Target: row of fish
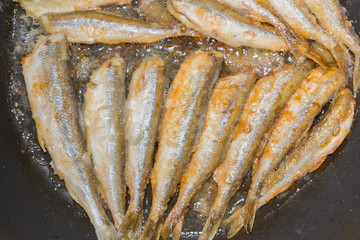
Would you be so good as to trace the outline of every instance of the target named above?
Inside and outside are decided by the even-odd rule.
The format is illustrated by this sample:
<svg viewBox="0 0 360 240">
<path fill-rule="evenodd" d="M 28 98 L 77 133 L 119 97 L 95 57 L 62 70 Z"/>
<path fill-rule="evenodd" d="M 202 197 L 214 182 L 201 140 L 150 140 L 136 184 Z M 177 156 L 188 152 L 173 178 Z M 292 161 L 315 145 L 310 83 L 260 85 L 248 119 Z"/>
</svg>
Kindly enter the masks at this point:
<svg viewBox="0 0 360 240">
<path fill-rule="evenodd" d="M 278 169 L 270 174 L 261 192 L 257 207 L 260 207 L 268 202 L 274 197 L 287 189 L 296 181 L 300 179 L 309 173 L 315 170 L 322 164 L 329 154 L 332 154 L 340 145 L 349 132 L 353 121 L 355 104 L 354 100 L 350 92 L 346 89 L 342 89 L 341 91 L 337 92 L 329 108 L 326 113 L 314 127 L 297 144 L 294 150 L 284 160 Z M 246 208 L 243 206 L 235 212 L 227 219 L 222 224 L 229 229 L 228 236 L 230 238 L 236 234 L 245 224 Z"/>
<path fill-rule="evenodd" d="M 23 71 L 29 100 L 41 147 L 50 153 L 54 170 L 65 183 L 71 197 L 84 208 L 95 228 L 98 239 L 155 239 L 180 238 L 185 214 L 194 195 L 212 175 L 217 185 L 217 192 L 207 220 L 199 239 L 213 239 L 224 217 L 228 204 L 241 185 L 242 180 L 253 166 L 252 183 L 244 206 L 230 216 L 223 224 L 230 229 L 229 236 L 233 235 L 243 227 L 251 231 L 257 209 L 286 189 L 295 181 L 319 167 L 329 154 L 333 153 L 350 131 L 355 107 L 353 96 L 346 88 L 346 78 L 343 72 L 337 68 L 316 68 L 308 59 L 298 66 L 286 65 L 271 75 L 259 79 L 251 70 L 219 78 L 223 62 L 223 55 L 218 52 L 196 52 L 185 59 L 172 82 L 167 95 L 166 90 L 169 83 L 164 71 L 165 62 L 159 57 L 153 56 L 143 61 L 133 73 L 127 98 L 125 92 L 125 61 L 118 55 L 106 61 L 92 73 L 85 95 L 84 109 L 80 112 L 71 78 L 69 44 L 64 33 L 47 36 L 41 36 L 30 55 L 23 60 Z M 144 194 L 150 179 L 152 190 L 152 202 L 150 214 L 142 230 Z M 171 198 L 175 193 L 179 183 L 180 187 L 177 201 L 164 222 L 164 215 Z M 313 126 L 314 119 L 330 100 L 331 105 L 317 124 Z M 114 224 L 106 217 L 101 197 L 111 211 Z M 125 213 L 126 186 L 129 190 L 130 202 Z M 155 155 L 156 142 L 158 147 Z"/>
<path fill-rule="evenodd" d="M 157 16 L 164 18 L 164 24 L 152 23 L 134 18 L 130 18 L 108 11 L 102 11 L 100 7 L 115 4 L 128 4 L 130 0 L 72 1 L 60 2 L 56 0 L 37 1 L 31 0 L 19 0 L 20 4 L 24 7 L 29 15 L 40 19 L 43 27 L 49 33 L 65 33 L 71 42 L 91 44 L 98 43 L 116 44 L 122 42 L 133 42 L 146 43 L 155 42 L 165 38 L 181 36 L 209 36 L 234 47 L 249 47 L 260 48 L 275 51 L 285 51 L 290 50 L 300 61 L 304 61 L 304 57 L 310 58 L 324 68 L 328 65 L 323 54 L 310 46 L 307 40 L 314 40 L 323 47 L 331 52 L 339 68 L 347 74 L 353 63 L 353 59 L 348 49 L 355 55 L 355 64 L 353 78 L 353 88 L 355 92 L 358 88 L 360 79 L 360 40 L 347 20 L 343 9 L 338 0 L 317 1 L 280 0 L 167 0 L 167 11 L 180 22 L 174 26 L 165 26 L 167 22 L 174 22 L 166 10 L 162 9 Z M 141 0 L 141 6 L 149 6 Z M 162 8 L 162 4 L 154 4 L 160 9 Z"/>
</svg>

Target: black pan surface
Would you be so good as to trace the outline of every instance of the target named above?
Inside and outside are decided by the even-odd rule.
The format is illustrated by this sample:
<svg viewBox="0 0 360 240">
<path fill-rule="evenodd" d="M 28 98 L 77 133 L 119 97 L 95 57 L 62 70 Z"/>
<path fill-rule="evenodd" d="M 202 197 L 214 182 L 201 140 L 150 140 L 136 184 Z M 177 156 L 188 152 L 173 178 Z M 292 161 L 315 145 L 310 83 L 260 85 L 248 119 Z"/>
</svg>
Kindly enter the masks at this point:
<svg viewBox="0 0 360 240">
<path fill-rule="evenodd" d="M 10 101 L 7 97 L 11 72 L 11 66 L 10 55 L 13 49 L 11 40 L 12 16 L 15 4 L 9 0 L 0 0 L 0 91 L 1 95 L 0 100 L 0 162 L 0 240 L 19 240 L 28 239 L 32 240 L 57 239 L 71 240 L 80 239 L 96 239 L 94 231 L 87 217 L 78 212 L 79 207 L 74 204 L 69 204 L 61 199 L 45 184 L 38 171 L 31 162 L 29 153 L 23 150 L 23 144 L 11 111 Z M 252 234 L 248 235 L 242 230 L 234 239 L 255 240 L 270 239 L 343 240 L 353 240 L 360 239 L 360 146 L 360 117 L 358 113 L 351 133 L 336 153 L 328 158 L 325 163 L 316 173 L 311 175 L 311 180 L 299 191 L 293 194 L 283 204 L 276 200 L 261 209 Z M 358 33 L 360 28 L 360 1 L 349 0 L 347 7 L 349 19 L 355 20 L 354 25 Z"/>
</svg>

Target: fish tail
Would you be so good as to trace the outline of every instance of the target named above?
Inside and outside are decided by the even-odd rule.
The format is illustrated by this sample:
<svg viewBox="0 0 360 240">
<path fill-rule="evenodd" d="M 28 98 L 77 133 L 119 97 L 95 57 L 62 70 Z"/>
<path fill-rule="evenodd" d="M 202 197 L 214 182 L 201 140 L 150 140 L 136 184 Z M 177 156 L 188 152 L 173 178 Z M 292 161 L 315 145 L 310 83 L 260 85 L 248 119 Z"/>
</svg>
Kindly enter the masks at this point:
<svg viewBox="0 0 360 240">
<path fill-rule="evenodd" d="M 171 211 L 167 217 L 167 218 L 162 228 L 161 233 L 161 237 L 164 239 L 168 239 L 172 233 L 172 239 L 179 239 L 180 237 L 185 215 L 185 209 L 180 205 L 176 204 Z M 180 230 L 180 236 L 178 233 Z"/>
<path fill-rule="evenodd" d="M 227 229 L 231 227 L 233 223 L 237 221 L 242 214 L 243 216 L 244 211 L 244 207 L 242 207 L 238 209 L 232 213 L 229 217 L 224 220 L 223 219 L 222 226 Z"/>
<path fill-rule="evenodd" d="M 355 97 L 356 97 L 358 89 L 360 85 L 360 55 L 355 55 L 355 62 L 353 78 L 353 92 Z"/>
<path fill-rule="evenodd" d="M 348 48 L 347 48 L 345 44 L 340 44 L 340 48 L 341 48 L 346 60 L 347 60 L 347 64 L 349 67 L 353 65 L 354 64 L 352 55 L 351 54 Z"/>
<path fill-rule="evenodd" d="M 222 221 L 226 211 L 227 205 L 228 201 L 229 202 L 228 198 L 230 198 L 229 194 L 218 192 L 218 193 L 213 204 L 211 208 L 210 213 L 204 226 L 201 234 L 198 240 L 212 240 L 215 236 L 219 227 L 220 227 Z"/>
<path fill-rule="evenodd" d="M 112 225 L 103 226 L 99 227 L 95 226 L 95 230 L 97 237 L 97 239 L 109 240 L 113 240 L 114 239 L 116 235 L 116 231 L 114 226 L 111 224 Z"/>
<path fill-rule="evenodd" d="M 346 48 L 346 46 L 344 50 L 344 45 L 340 44 L 336 44 L 334 47 L 330 48 L 329 49 L 333 56 L 336 61 L 337 64 L 341 71 L 345 72 L 343 73 L 348 73 L 348 70 L 352 63 L 352 60 L 349 52 Z"/>
<path fill-rule="evenodd" d="M 224 215 L 224 211 L 223 209 L 219 209 L 215 211 L 211 211 L 206 223 L 205 224 L 201 234 L 199 238 L 199 240 L 210 240 L 214 239 L 215 236 L 218 229 L 219 228 Z"/>
<path fill-rule="evenodd" d="M 160 234 L 162 226 L 161 219 L 162 221 L 162 215 L 164 215 L 157 212 L 155 214 L 152 210 L 146 223 L 143 231 L 140 237 L 140 240 L 147 240 L 152 239 L 156 240 L 160 239 Z"/>
<path fill-rule="evenodd" d="M 304 45 L 299 43 L 302 42 L 299 36 L 284 25 L 282 24 L 277 24 L 275 25 L 278 31 L 281 36 L 285 41 L 293 54 L 297 59 L 301 57 L 301 47 L 299 48 L 300 45 Z"/>
<path fill-rule="evenodd" d="M 323 61 L 324 61 L 325 65 L 330 66 L 331 66 L 337 63 L 336 62 L 333 56 L 330 52 L 328 48 L 327 48 L 321 44 L 317 42 L 315 42 L 309 47 L 311 48 L 311 52 L 316 54 L 316 55 L 320 56 Z"/>
<path fill-rule="evenodd" d="M 247 196 L 244 208 L 245 208 L 244 213 L 244 227 L 247 233 L 250 233 L 252 230 L 255 218 L 256 213 L 258 209 L 260 196 L 261 195 L 261 191 L 263 187 L 263 183 L 262 178 L 259 179 L 254 181 L 251 186 Z"/>
<path fill-rule="evenodd" d="M 184 221 L 184 217 L 185 215 L 183 214 L 180 221 L 177 222 L 175 226 L 173 231 L 172 238 L 174 240 L 178 240 L 180 239 L 183 226 Z"/>
<path fill-rule="evenodd" d="M 326 69 L 328 66 L 327 65 L 320 55 L 319 56 L 316 52 L 309 48 L 304 54 L 306 57 L 312 60 L 319 65 L 324 69 Z"/>
<path fill-rule="evenodd" d="M 130 206 L 125 215 L 123 221 L 120 226 L 118 230 L 117 237 L 118 240 L 126 238 L 127 236 L 132 239 L 138 239 L 142 229 L 142 224 L 143 212 L 142 207 L 136 207 Z"/>
<path fill-rule="evenodd" d="M 243 226 L 243 222 L 237 221 L 238 222 L 234 222 L 229 229 L 228 234 L 227 232 L 227 237 L 228 239 L 232 238 L 242 229 L 244 225 Z"/>
<path fill-rule="evenodd" d="M 318 64 L 325 69 L 326 65 L 320 55 L 319 55 L 314 51 L 312 50 L 306 40 L 301 37 L 298 35 L 293 31 L 285 26 L 281 25 L 283 24 L 278 24 L 277 27 L 281 36 L 282 36 L 290 48 L 292 53 L 297 59 L 301 59 L 302 56 L 305 56 L 313 61 Z"/>
<path fill-rule="evenodd" d="M 245 209 L 246 208 L 242 207 L 239 209 L 230 216 L 230 217 L 223 221 L 223 226 L 228 229 L 227 238 L 229 239 L 236 235 L 243 227 L 244 225 L 244 215 Z"/>
<path fill-rule="evenodd" d="M 249 233 L 252 231 L 256 214 L 256 213 L 258 209 L 259 202 L 257 197 L 255 195 L 255 198 L 247 198 L 246 205 L 245 203 L 244 220 L 244 227 L 247 233 Z"/>
</svg>

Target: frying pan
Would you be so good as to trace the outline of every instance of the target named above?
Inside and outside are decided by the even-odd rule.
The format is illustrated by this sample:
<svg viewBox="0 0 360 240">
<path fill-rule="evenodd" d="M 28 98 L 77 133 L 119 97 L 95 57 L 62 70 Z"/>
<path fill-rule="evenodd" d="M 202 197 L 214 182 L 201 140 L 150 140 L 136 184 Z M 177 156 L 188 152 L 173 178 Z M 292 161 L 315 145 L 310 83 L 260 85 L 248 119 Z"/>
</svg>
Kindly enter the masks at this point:
<svg viewBox="0 0 360 240">
<path fill-rule="evenodd" d="M 7 98 L 11 73 L 11 65 L 10 56 L 14 47 L 11 42 L 13 9 L 17 5 L 9 0 L 0 0 L 0 91 L 1 95 L 0 100 L 0 167 L 0 240 L 19 240 L 28 239 L 32 240 L 57 239 L 71 240 L 76 239 L 96 239 L 95 233 L 92 226 L 77 204 L 71 204 L 58 196 L 44 181 L 39 170 L 30 162 L 31 155 L 24 148 L 24 144 L 20 136 L 21 132 L 18 128 L 13 118 L 11 101 Z M 358 113 L 349 136 L 335 154 L 331 155 L 316 173 L 311 175 L 311 179 L 297 192 L 292 192 L 285 202 L 280 199 L 271 202 L 259 210 L 253 233 L 248 235 L 242 230 L 234 239 L 254 240 L 267 239 L 288 239 L 345 240 L 360 239 L 360 149 L 358 141 L 360 137 L 360 116 Z M 354 0 L 349 0 L 346 7 L 350 19 L 355 20 L 354 25 L 358 33 L 360 29 L 360 5 L 360 1 Z M 225 239 L 222 235 L 217 239 Z"/>
</svg>

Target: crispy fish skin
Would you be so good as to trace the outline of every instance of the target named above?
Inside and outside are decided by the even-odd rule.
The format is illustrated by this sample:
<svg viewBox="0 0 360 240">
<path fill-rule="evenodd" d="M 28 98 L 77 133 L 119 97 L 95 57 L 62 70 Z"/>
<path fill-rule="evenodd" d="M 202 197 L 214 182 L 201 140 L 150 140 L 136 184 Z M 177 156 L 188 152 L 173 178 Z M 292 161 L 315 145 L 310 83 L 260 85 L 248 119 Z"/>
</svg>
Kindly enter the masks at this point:
<svg viewBox="0 0 360 240">
<path fill-rule="evenodd" d="M 251 186 L 248 192 L 247 199 L 245 205 L 245 227 L 249 226 L 251 232 L 256 212 L 260 193 L 268 177 L 282 161 L 297 141 L 308 132 L 315 118 L 320 112 L 322 108 L 335 94 L 339 90 L 344 86 L 346 81 L 344 75 L 337 68 L 329 68 L 325 74 L 322 69 L 314 69 L 308 78 L 303 82 L 289 101 L 277 120 L 274 126 L 269 139 L 254 169 Z"/>
<path fill-rule="evenodd" d="M 287 26 L 279 19 L 268 10 L 254 0 L 220 0 L 218 1 L 229 6 L 236 10 L 241 14 L 249 18 L 262 23 L 267 23 L 274 26 L 286 42 L 294 55 L 299 59 L 304 55 L 313 60 L 320 65 L 324 67 L 326 65 L 319 55 L 314 51 L 309 46 L 305 39 L 295 33 L 295 31 Z"/>
<path fill-rule="evenodd" d="M 230 200 L 239 188 L 242 180 L 252 165 L 258 149 L 264 136 L 270 129 L 277 116 L 277 112 L 282 109 L 297 88 L 310 72 L 311 66 L 307 62 L 299 67 L 290 65 L 286 65 L 271 76 L 263 78 L 256 83 L 248 98 L 241 117 L 235 129 L 232 141 L 223 161 L 215 171 L 213 176 L 218 186 L 218 190 L 208 218 L 203 229 L 199 239 L 203 240 L 208 239 L 213 239 L 225 213 L 228 204 Z"/>
<path fill-rule="evenodd" d="M 27 14 L 32 17 L 38 18 L 43 15 L 49 13 L 58 13 L 71 12 L 83 10 L 99 10 L 101 6 L 111 5 L 116 4 L 122 5 L 123 4 L 129 4 L 133 0 L 15 0 L 25 9 Z"/>
<path fill-rule="evenodd" d="M 123 220 L 125 209 L 125 199 L 126 189 L 124 176 L 125 160 L 125 84 L 125 60 L 117 56 L 104 62 L 100 68 L 94 71 L 87 86 L 85 95 L 84 124 L 87 136 L 88 150 L 92 156 L 96 176 L 99 182 L 100 190 L 102 196 L 111 212 L 117 229 Z"/>
<path fill-rule="evenodd" d="M 70 75 L 69 50 L 69 45 L 65 35 L 61 34 L 47 36 L 41 36 L 33 49 L 33 53 L 27 56 L 23 61 L 23 74 L 25 79 L 28 96 L 34 120 L 36 124 L 39 142 L 44 151 L 48 150 L 52 159 L 52 166 L 55 172 L 60 178 L 64 180 L 70 195 L 78 204 L 84 208 L 95 228 L 98 239 L 109 240 L 114 240 L 116 232 L 114 226 L 108 219 L 102 206 L 96 178 L 93 172 L 91 160 L 89 154 L 86 150 L 86 142 L 81 129 L 80 125 L 78 105 L 74 88 Z"/>
<path fill-rule="evenodd" d="M 240 116 L 249 93 L 255 83 L 256 74 L 250 73 L 240 73 L 222 78 L 218 82 L 213 92 L 208 108 L 203 130 L 198 144 L 192 156 L 186 171 L 183 175 L 180 182 L 180 190 L 177 202 L 169 214 L 162 229 L 161 237 L 166 240 L 173 231 L 172 239 L 179 239 L 180 237 L 185 213 L 192 198 L 209 178 L 222 159 L 231 139 L 231 135 Z"/>
<path fill-rule="evenodd" d="M 347 71 L 352 61 L 346 49 L 341 46 L 336 39 L 331 36 L 327 34 L 327 32 L 318 25 L 309 19 L 307 17 L 305 13 L 301 11 L 301 8 L 297 6 L 293 0 L 258 0 L 256 1 L 266 7 L 285 22 L 289 24 L 296 32 L 296 33 L 305 38 L 314 40 L 322 44 L 328 48 L 331 52 L 336 60 L 338 65 L 343 71 Z"/>
<path fill-rule="evenodd" d="M 277 51 L 288 50 L 289 48 L 284 40 L 276 34 L 248 23 L 249 21 L 244 17 L 227 6 L 213 0 L 169 0 L 167 4 L 169 12 L 186 26 L 194 29 L 205 35 L 215 38 L 233 47 L 239 47 L 243 46 L 266 49 L 273 51 Z"/>
<path fill-rule="evenodd" d="M 350 131 L 354 116 L 355 102 L 349 90 L 343 88 L 336 96 L 326 113 L 301 142 L 286 159 L 279 168 L 279 169 L 272 173 L 267 181 L 261 193 L 259 208 L 264 205 L 277 195 L 286 190 L 295 182 L 305 176 L 306 174 L 316 170 L 324 162 L 328 155 L 332 154 L 339 147 Z M 228 238 L 233 237 L 244 225 L 245 221 L 245 207 L 243 206 L 231 215 L 229 218 L 224 221 L 223 225 L 230 229 L 228 233 Z"/>
<path fill-rule="evenodd" d="M 130 201 L 129 206 L 118 234 L 118 238 L 127 235 L 132 234 L 131 238 L 138 239 L 142 229 L 143 205 L 143 201 L 146 187 L 149 180 L 151 168 L 152 168 L 154 151 L 164 106 L 166 91 L 169 82 L 164 73 L 164 62 L 159 56 L 154 56 L 140 64 L 133 74 L 130 84 L 126 108 L 127 113 L 126 128 L 127 158 L 126 162 L 125 175 L 126 182 L 129 189 Z"/>
<path fill-rule="evenodd" d="M 353 88 L 355 94 L 359 88 L 360 82 L 360 40 L 358 36 L 352 27 L 350 22 L 346 20 L 346 16 L 342 7 L 338 0 L 329 0 L 325 1 L 319 0 L 305 0 L 304 2 L 311 12 L 315 14 L 316 17 L 319 21 L 322 26 L 334 35 L 350 49 L 354 53 L 355 57 L 355 64 L 353 80 Z"/>
<path fill-rule="evenodd" d="M 127 18 L 115 13 L 100 11 L 79 11 L 79 12 L 52 14 L 48 14 L 41 16 L 40 20 L 45 30 L 49 33 L 59 33 L 61 32 L 66 34 L 70 42 L 77 43 L 91 44 L 95 43 L 116 44 L 124 42 L 151 43 L 167 38 L 188 35 L 197 35 L 192 31 L 185 30 L 178 26 L 170 27 L 163 27 L 159 25 L 145 22 L 138 19 Z"/>
<path fill-rule="evenodd" d="M 154 166 L 151 176 L 152 194 L 152 202 L 151 211 L 140 239 L 158 239 L 160 235 L 162 220 L 171 196 L 175 193 L 178 184 L 197 142 L 198 137 L 196 133 L 202 128 L 203 122 L 203 116 L 206 112 L 208 104 L 211 94 L 220 72 L 223 60 L 222 54 L 218 52 L 202 52 L 200 51 L 188 57 L 182 64 L 171 85 L 165 104 L 165 109 L 159 136 L 159 143 Z"/>
</svg>

